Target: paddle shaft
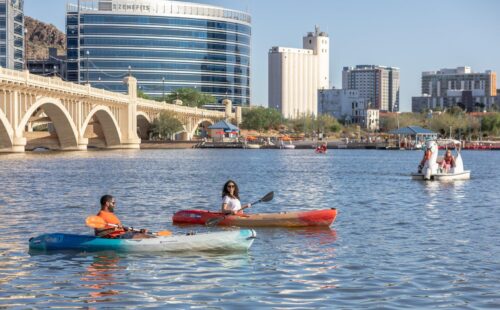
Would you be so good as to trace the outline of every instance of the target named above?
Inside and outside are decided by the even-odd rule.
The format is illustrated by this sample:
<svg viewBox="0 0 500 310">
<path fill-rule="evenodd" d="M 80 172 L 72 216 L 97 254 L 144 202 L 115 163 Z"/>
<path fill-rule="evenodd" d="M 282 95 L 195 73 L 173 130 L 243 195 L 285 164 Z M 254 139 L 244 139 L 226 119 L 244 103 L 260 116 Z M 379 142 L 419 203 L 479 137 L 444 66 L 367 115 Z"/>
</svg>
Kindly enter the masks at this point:
<svg viewBox="0 0 500 310">
<path fill-rule="evenodd" d="M 141 233 L 141 230 L 138 230 L 131 227 L 124 227 L 120 225 L 105 222 L 104 219 L 101 218 L 97 216 L 91 216 L 86 219 L 86 224 L 91 227 L 93 228 L 100 229 L 104 229 L 106 226 L 111 227 L 122 227 L 126 230 Z M 168 236 L 172 234 L 170 231 L 158 231 L 160 232 L 152 233 L 148 232 L 147 234 L 158 236 Z"/>
</svg>

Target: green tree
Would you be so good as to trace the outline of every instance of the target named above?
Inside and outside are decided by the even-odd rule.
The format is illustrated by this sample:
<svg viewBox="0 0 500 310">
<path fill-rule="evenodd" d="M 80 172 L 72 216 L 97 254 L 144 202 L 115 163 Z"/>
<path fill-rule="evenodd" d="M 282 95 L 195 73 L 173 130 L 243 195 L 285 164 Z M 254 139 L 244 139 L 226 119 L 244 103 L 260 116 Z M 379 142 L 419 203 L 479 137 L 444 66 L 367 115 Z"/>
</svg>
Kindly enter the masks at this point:
<svg viewBox="0 0 500 310">
<path fill-rule="evenodd" d="M 147 99 L 151 99 L 150 96 L 145 93 L 140 89 L 138 89 L 137 92 L 137 96 L 138 98 Z"/>
<path fill-rule="evenodd" d="M 393 114 L 388 114 L 380 117 L 380 126 L 381 130 L 386 132 L 399 128 L 410 126 L 421 126 L 425 127 L 425 114 L 421 113 L 391 113 Z"/>
<path fill-rule="evenodd" d="M 465 113 L 465 112 L 460 106 L 456 105 L 449 108 L 446 111 L 446 113 L 456 116 L 464 115 Z"/>
<path fill-rule="evenodd" d="M 169 102 L 173 102 L 174 100 L 178 99 L 182 101 L 184 106 L 196 107 L 200 107 L 205 104 L 210 104 L 216 102 L 216 98 L 211 95 L 205 94 L 194 88 L 178 88 L 173 92 L 165 96 L 165 101 Z"/>
<path fill-rule="evenodd" d="M 500 113 L 493 113 L 485 115 L 482 119 L 481 124 L 481 130 L 493 136 L 498 136 L 500 133 Z"/>
<path fill-rule="evenodd" d="M 468 127 L 468 123 L 466 115 L 463 111 L 456 114 L 456 112 L 436 114 L 434 113 L 432 118 L 428 122 L 430 129 L 441 134 L 446 137 L 450 136 L 455 137 L 458 132 L 466 132 Z"/>
<path fill-rule="evenodd" d="M 166 139 L 170 137 L 174 134 L 178 132 L 183 130 L 182 123 L 178 120 L 173 112 L 169 111 L 164 111 L 160 113 L 159 117 L 154 120 L 151 128 L 153 136 L 162 139 Z"/>
<path fill-rule="evenodd" d="M 282 118 L 280 113 L 276 109 L 272 109 L 261 107 L 256 107 L 242 110 L 242 115 L 243 121 L 240 128 L 246 129 L 259 130 L 259 131 L 263 130 L 278 129 L 281 123 Z"/>
<path fill-rule="evenodd" d="M 327 114 L 323 114 L 317 117 L 317 119 L 313 120 L 313 126 L 319 130 L 319 131 L 324 133 L 327 134 L 332 133 L 339 132 L 342 130 L 342 126 L 335 117 L 332 116 Z"/>
</svg>

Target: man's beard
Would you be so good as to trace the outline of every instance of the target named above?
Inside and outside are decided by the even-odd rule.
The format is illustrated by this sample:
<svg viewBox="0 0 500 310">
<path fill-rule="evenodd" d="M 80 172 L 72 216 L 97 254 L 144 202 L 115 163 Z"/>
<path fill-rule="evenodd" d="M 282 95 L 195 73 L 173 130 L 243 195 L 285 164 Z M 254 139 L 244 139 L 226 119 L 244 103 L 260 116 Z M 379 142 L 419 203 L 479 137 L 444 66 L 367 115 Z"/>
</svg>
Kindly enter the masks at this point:
<svg viewBox="0 0 500 310">
<path fill-rule="evenodd" d="M 112 206 L 108 207 L 109 212 L 114 213 L 114 207 L 110 207 Z"/>
</svg>

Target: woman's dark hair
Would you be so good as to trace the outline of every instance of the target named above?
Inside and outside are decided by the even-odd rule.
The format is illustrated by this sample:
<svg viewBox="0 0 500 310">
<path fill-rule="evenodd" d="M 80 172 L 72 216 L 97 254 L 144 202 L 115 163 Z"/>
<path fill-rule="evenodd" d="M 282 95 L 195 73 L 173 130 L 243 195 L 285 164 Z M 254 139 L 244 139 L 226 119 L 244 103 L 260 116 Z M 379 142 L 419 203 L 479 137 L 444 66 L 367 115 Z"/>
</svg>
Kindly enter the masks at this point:
<svg viewBox="0 0 500 310">
<path fill-rule="evenodd" d="M 231 181 L 233 180 L 228 180 L 224 185 L 222 191 L 222 197 L 227 196 L 234 198 L 237 198 L 239 201 L 239 189 L 236 183 L 237 182 Z M 232 183 L 235 187 L 234 189 L 234 193 L 232 196 L 230 193 L 227 186 Z"/>
</svg>

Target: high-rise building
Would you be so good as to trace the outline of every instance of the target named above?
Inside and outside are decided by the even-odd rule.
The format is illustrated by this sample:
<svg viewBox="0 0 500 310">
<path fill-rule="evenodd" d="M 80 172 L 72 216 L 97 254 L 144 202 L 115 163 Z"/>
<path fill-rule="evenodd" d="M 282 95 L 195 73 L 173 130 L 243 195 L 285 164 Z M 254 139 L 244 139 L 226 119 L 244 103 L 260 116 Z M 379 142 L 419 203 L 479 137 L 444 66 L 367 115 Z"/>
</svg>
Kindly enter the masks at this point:
<svg viewBox="0 0 500 310">
<path fill-rule="evenodd" d="M 25 61 L 24 53 L 25 49 L 24 35 L 24 15 L 23 11 L 24 5 L 23 0 L 0 0 L 0 66 L 6 68 L 18 70 L 23 70 Z"/>
<path fill-rule="evenodd" d="M 344 67 L 342 74 L 342 89 L 355 89 L 359 91 L 360 97 L 365 98 L 373 108 L 379 109 L 381 111 L 386 111 L 395 112 L 399 111 L 399 101 L 400 85 L 399 68 L 374 65 L 358 65 L 355 67 Z"/>
<path fill-rule="evenodd" d="M 412 112 L 419 112 L 426 109 L 442 109 L 456 105 L 468 111 L 489 109 L 495 102 L 495 97 L 497 96 L 496 73 L 490 70 L 488 70 L 483 73 L 474 73 L 470 67 L 464 66 L 451 69 L 443 69 L 436 71 L 423 72 L 421 82 L 422 95 L 418 97 L 412 97 Z"/>
<path fill-rule="evenodd" d="M 250 101 L 250 57 L 251 17 L 247 13 L 209 5 L 179 1 L 159 0 L 79 0 L 80 7 L 74 4 L 68 4 L 66 23 L 67 27 L 67 42 L 68 80 L 83 83 L 89 83 L 96 87 L 124 93 L 128 89 L 122 82 L 124 76 L 130 74 L 137 78 L 140 90 L 147 95 L 154 97 L 162 97 L 180 88 L 195 88 L 203 93 L 212 95 L 219 99 L 230 98 L 235 105 L 248 105 Z"/>
<path fill-rule="evenodd" d="M 303 49 L 280 47 L 273 47 L 269 52 L 269 100 L 268 107 L 280 110 L 283 116 L 289 118 L 295 118 L 306 115 L 317 115 L 318 89 L 329 89 L 329 37 L 325 32 L 321 32 L 317 26 L 314 32 L 309 32 L 303 39 Z"/>
</svg>

